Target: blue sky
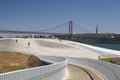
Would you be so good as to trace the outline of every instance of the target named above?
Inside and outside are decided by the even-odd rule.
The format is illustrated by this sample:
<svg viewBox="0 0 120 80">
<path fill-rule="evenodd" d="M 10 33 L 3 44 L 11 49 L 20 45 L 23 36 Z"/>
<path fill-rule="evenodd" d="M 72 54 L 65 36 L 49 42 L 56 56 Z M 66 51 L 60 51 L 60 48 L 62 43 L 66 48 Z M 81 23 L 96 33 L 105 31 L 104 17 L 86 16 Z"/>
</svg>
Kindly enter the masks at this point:
<svg viewBox="0 0 120 80">
<path fill-rule="evenodd" d="M 120 0 L 0 0 L 0 28 L 10 29 L 15 30 L 37 30 L 45 29 L 57 26 L 64 23 L 70 21 L 68 20 L 72 20 L 75 23 L 88 30 L 91 32 L 95 32 L 96 23 L 97 24 L 99 24 L 99 27 L 100 31 L 98 32 L 107 33 L 120 33 Z"/>
</svg>

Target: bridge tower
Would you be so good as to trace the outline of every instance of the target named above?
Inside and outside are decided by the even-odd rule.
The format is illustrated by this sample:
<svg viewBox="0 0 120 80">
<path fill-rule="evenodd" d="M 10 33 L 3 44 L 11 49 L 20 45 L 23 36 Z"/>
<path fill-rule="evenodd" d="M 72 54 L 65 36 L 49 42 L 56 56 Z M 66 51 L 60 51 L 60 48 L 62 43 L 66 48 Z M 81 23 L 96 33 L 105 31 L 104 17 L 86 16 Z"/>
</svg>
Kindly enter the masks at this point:
<svg viewBox="0 0 120 80">
<path fill-rule="evenodd" d="M 69 35 L 69 40 L 72 40 L 73 36 L 73 22 L 71 21 L 69 21 L 69 33 L 68 37 Z"/>
<path fill-rule="evenodd" d="M 98 23 L 96 26 L 96 34 L 98 34 Z"/>
</svg>

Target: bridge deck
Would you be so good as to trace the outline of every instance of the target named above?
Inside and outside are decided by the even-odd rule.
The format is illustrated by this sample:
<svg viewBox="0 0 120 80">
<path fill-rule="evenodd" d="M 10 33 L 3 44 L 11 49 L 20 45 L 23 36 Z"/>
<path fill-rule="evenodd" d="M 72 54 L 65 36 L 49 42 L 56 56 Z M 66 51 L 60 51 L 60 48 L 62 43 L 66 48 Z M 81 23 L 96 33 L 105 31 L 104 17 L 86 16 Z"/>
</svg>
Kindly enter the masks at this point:
<svg viewBox="0 0 120 80">
<path fill-rule="evenodd" d="M 68 64 L 67 69 L 67 74 L 65 79 L 63 80 L 104 80 L 102 76 L 91 70 L 90 69 L 77 66 L 76 65 Z"/>
</svg>

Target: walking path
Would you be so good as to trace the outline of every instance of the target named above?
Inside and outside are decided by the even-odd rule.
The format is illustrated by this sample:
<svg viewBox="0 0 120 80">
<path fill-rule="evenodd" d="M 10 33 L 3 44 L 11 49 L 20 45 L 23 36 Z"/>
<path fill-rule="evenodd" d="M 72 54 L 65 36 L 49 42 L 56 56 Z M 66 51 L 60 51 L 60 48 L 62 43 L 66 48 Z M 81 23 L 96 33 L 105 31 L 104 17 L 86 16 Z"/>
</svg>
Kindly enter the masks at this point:
<svg viewBox="0 0 120 80">
<path fill-rule="evenodd" d="M 88 49 L 82 46 L 82 45 L 80 46 L 76 45 L 69 41 L 62 41 L 61 39 L 61 41 L 57 39 L 17 39 L 17 42 L 15 38 L 14 39 L 8 38 L 9 39 L 5 38 L 7 39 L 0 39 L 0 49 L 7 50 L 11 50 L 16 51 L 14 50 L 18 51 L 17 50 L 21 51 L 25 51 L 29 53 L 32 53 L 42 55 L 52 56 L 69 57 L 86 58 L 94 59 L 98 59 L 98 55 L 99 56 L 103 54 L 99 54 L 93 50 Z M 68 68 L 67 73 L 65 80 L 104 80 L 101 75 L 98 74 L 94 71 L 90 69 L 86 68 L 73 65 L 70 64 L 66 67 Z M 28 44 L 29 42 L 29 46 Z"/>
<path fill-rule="evenodd" d="M 18 49 L 19 50 L 31 52 L 34 52 L 41 55 L 54 56 L 68 57 L 72 57 L 85 58 L 98 59 L 99 54 L 98 54 L 91 50 L 86 50 L 86 49 L 82 47 L 78 47 L 78 46 L 65 43 L 63 42 L 65 41 L 60 41 L 57 39 L 17 39 L 17 41 L 16 43 L 16 39 L 12 38 L 14 39 L 0 39 L 0 46 L 1 44 L 0 48 L 3 49 L 1 48 L 5 49 L 16 50 Z M 28 44 L 29 42 L 29 46 Z M 92 56 L 89 56 L 90 55 Z"/>
<path fill-rule="evenodd" d="M 68 64 L 67 69 L 67 74 L 65 79 L 63 80 L 104 80 L 102 76 L 98 74 L 94 71 L 90 70 L 90 69 L 77 66 L 76 65 Z"/>
</svg>

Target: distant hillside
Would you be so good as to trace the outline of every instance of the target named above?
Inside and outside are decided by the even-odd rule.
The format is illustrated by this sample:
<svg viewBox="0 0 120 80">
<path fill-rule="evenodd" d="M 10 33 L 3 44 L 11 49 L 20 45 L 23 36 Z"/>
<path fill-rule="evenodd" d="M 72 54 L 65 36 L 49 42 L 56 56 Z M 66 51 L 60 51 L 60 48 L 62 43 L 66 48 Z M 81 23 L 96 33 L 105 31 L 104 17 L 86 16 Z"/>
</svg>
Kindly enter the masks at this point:
<svg viewBox="0 0 120 80">
<path fill-rule="evenodd" d="M 120 34 L 115 34 L 106 33 L 102 34 L 74 34 L 72 40 L 75 41 L 89 44 L 120 44 Z M 68 39 L 68 35 L 58 35 L 55 37 L 57 37 L 61 39 Z"/>
</svg>

